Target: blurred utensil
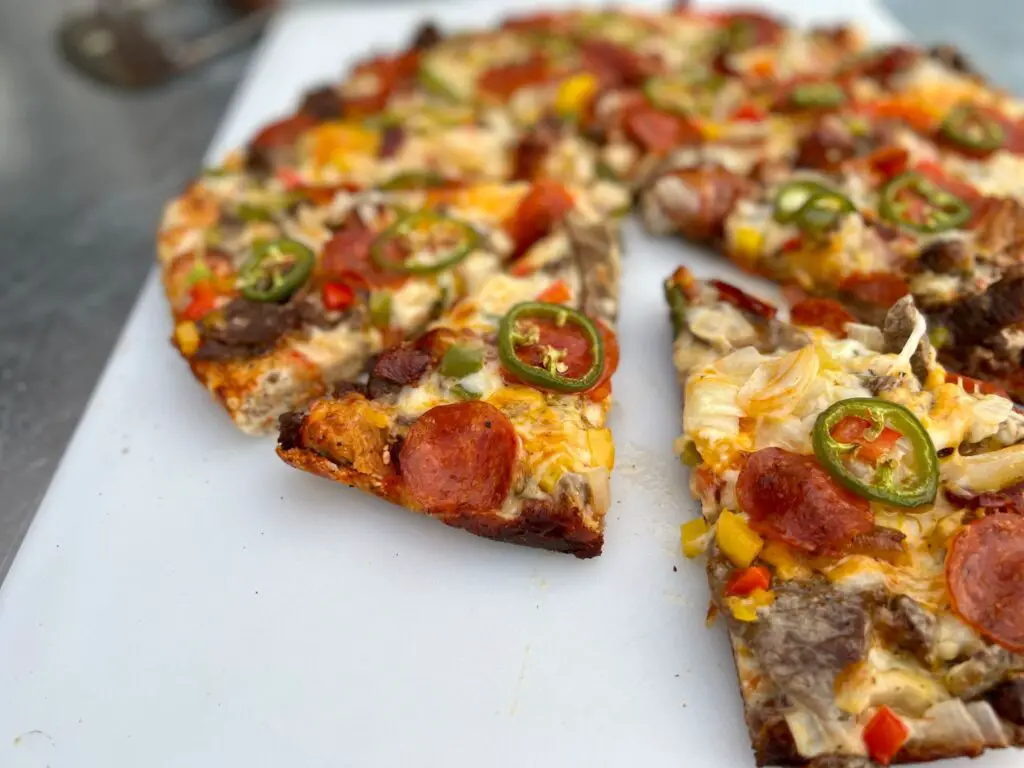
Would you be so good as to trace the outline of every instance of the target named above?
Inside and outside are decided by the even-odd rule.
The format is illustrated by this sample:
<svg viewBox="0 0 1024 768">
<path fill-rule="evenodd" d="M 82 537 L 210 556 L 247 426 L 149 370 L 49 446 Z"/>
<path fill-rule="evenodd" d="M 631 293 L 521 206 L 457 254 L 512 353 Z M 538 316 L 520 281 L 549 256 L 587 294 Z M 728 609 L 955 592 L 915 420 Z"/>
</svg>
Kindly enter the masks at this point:
<svg viewBox="0 0 1024 768">
<path fill-rule="evenodd" d="M 224 0 L 224 4 L 233 7 L 227 22 L 190 36 L 179 34 L 163 35 L 157 29 L 160 14 L 182 8 L 181 0 L 102 0 L 93 11 L 66 16 L 57 31 L 57 43 L 62 55 L 77 71 L 106 84 L 126 89 L 140 89 L 154 87 L 196 68 L 258 36 L 265 27 L 277 4 L 276 0 Z"/>
</svg>

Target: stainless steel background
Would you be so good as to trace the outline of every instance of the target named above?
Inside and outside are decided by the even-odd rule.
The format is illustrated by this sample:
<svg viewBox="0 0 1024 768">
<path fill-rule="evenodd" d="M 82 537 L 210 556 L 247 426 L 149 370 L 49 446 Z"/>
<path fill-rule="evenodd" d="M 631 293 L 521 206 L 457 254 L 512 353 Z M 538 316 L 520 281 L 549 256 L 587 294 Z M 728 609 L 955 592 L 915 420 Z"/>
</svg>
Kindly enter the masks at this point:
<svg viewBox="0 0 1024 768">
<path fill-rule="evenodd" d="M 0 0 L 0 576 L 5 575 L 151 263 L 153 230 L 163 201 L 178 190 L 196 170 L 229 97 L 245 69 L 250 49 L 231 54 L 202 71 L 149 94 L 121 94 L 79 79 L 55 56 L 52 35 L 62 13 L 84 3 L 67 0 Z M 915 37 L 924 42 L 950 41 L 960 45 L 993 80 L 1020 93 L 1024 87 L 1024 19 L 1011 3 L 998 0 L 883 0 Z"/>
</svg>

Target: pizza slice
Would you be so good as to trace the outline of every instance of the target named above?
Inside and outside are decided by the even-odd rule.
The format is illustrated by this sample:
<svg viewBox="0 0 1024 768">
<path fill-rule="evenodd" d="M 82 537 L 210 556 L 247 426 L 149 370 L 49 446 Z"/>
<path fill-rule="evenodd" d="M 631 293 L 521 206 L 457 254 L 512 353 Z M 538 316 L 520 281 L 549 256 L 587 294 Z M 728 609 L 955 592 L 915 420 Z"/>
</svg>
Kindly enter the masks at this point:
<svg viewBox="0 0 1024 768">
<path fill-rule="evenodd" d="M 621 204 L 549 181 L 398 192 L 336 193 L 326 202 L 279 200 L 280 189 L 252 183 L 245 177 L 215 175 L 202 178 L 166 208 L 157 248 L 163 280 L 175 319 L 174 342 L 199 380 L 227 410 L 238 427 L 252 434 L 274 428 L 279 414 L 362 374 L 371 357 L 398 340 L 422 333 L 428 324 L 455 301 L 478 290 L 490 276 L 510 268 L 521 272 L 569 263 L 577 252 L 575 240 L 581 229 L 565 224 L 570 213 L 583 223 L 600 221 Z M 260 216 L 246 214 L 251 207 L 259 207 Z"/>
<path fill-rule="evenodd" d="M 606 224 L 585 224 L 572 218 L 566 220 L 577 244 L 573 256 L 515 275 L 492 275 L 481 289 L 440 318 L 421 339 L 388 349 L 377 358 L 365 386 L 349 386 L 282 417 L 278 453 L 287 463 L 484 537 L 590 557 L 601 554 L 614 448 L 605 420 L 611 400 L 611 378 L 619 360 L 613 325 L 618 301 L 618 234 Z"/>
<path fill-rule="evenodd" d="M 947 379 L 930 346 L 925 320 L 907 296 L 892 306 L 881 329 L 847 322 L 830 328 L 782 323 L 772 307 L 726 284 L 698 281 L 682 269 L 665 284 L 676 332 L 673 354 L 684 393 L 683 432 L 677 451 L 691 468 L 691 488 L 702 515 L 682 526 L 683 551 L 692 558 L 706 553 L 713 609 L 727 624 L 752 745 L 759 765 L 868 765 L 977 755 L 986 749 L 1024 745 L 1024 496 L 1024 416 L 1004 397 L 968 391 Z"/>
</svg>

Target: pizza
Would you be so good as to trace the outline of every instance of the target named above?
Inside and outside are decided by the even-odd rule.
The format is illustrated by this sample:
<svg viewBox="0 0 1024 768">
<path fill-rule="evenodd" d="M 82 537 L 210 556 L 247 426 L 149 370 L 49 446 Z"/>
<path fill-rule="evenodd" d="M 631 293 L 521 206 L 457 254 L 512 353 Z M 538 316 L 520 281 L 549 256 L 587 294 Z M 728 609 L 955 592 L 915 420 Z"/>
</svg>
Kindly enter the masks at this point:
<svg viewBox="0 0 1024 768">
<path fill-rule="evenodd" d="M 591 557 L 601 553 L 615 446 L 605 421 L 611 398 L 610 378 L 619 362 L 614 323 L 617 310 L 618 246 L 613 232 L 604 224 L 587 224 L 570 219 L 566 223 L 585 246 L 583 259 L 536 264 L 531 271 L 492 275 L 476 293 L 464 299 L 416 340 L 388 349 L 377 358 L 365 385 L 349 386 L 282 417 L 278 454 L 293 466 L 370 493 L 453 526 L 489 538 Z"/>
<path fill-rule="evenodd" d="M 203 177 L 168 206 L 158 238 L 163 281 L 175 318 L 174 342 L 194 373 L 242 430 L 255 434 L 272 430 L 284 412 L 363 374 L 371 358 L 392 344 L 424 332 L 429 323 L 460 298 L 479 289 L 490 276 L 512 270 L 557 269 L 583 256 L 587 245 L 576 242 L 588 222 L 602 222 L 621 202 L 549 180 L 398 191 L 336 192 L 326 204 L 290 199 L 280 187 L 254 182 L 247 174 L 216 174 Z M 565 223 L 570 214 L 580 222 L 574 229 Z"/>
<path fill-rule="evenodd" d="M 925 320 L 908 295 L 893 304 L 880 329 L 824 312 L 795 312 L 795 323 L 782 322 L 773 306 L 722 282 L 697 280 L 682 268 L 665 283 L 676 335 L 672 354 L 684 393 L 683 433 L 676 446 L 683 462 L 691 466 L 691 490 L 701 505 L 701 516 L 682 526 L 683 549 L 692 558 L 705 554 L 714 610 L 726 622 L 757 764 L 818 765 L 904 762 L 981 753 L 984 749 L 1024 745 L 1024 514 L 1024 417 L 1006 397 L 974 391 L 949 381 L 930 344 Z"/>
</svg>

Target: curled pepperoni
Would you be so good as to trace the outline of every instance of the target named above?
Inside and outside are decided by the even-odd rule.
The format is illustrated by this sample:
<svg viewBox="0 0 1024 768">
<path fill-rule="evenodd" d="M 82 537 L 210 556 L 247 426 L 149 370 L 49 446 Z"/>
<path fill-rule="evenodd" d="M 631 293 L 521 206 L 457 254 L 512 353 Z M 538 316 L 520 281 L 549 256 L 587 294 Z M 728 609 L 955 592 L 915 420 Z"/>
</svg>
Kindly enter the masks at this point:
<svg viewBox="0 0 1024 768">
<path fill-rule="evenodd" d="M 677 147 L 699 143 L 702 138 L 699 128 L 692 122 L 684 117 L 659 110 L 651 106 L 641 105 L 630 110 L 625 116 L 623 127 L 629 139 L 647 152 L 663 154 Z"/>
<path fill-rule="evenodd" d="M 534 183 L 513 214 L 505 224 L 505 228 L 515 244 L 513 257 L 520 256 L 562 221 L 574 205 L 573 197 L 561 182 L 543 179 Z"/>
<path fill-rule="evenodd" d="M 552 76 L 552 70 L 546 59 L 540 56 L 534 56 L 524 61 L 502 65 L 489 69 L 481 75 L 478 81 L 478 87 L 487 94 L 502 98 L 507 98 L 521 88 L 544 83 Z"/>
<path fill-rule="evenodd" d="M 699 240 L 711 240 L 722 236 L 726 218 L 737 201 L 749 188 L 749 182 L 741 176 L 718 166 L 682 169 L 672 172 L 668 175 L 680 182 L 688 189 L 686 194 L 666 194 L 661 201 L 666 214 L 686 237 Z"/>
<path fill-rule="evenodd" d="M 275 149 L 292 146 L 303 134 L 317 124 L 317 118 L 307 113 L 303 112 L 290 117 L 271 123 L 260 130 L 252 140 L 250 146 L 260 150 Z"/>
<path fill-rule="evenodd" d="M 737 495 L 740 507 L 748 514 L 752 529 L 768 538 L 782 541 L 812 554 L 838 555 L 843 553 L 857 535 L 870 533 L 874 529 L 873 516 L 869 502 L 837 485 L 814 457 L 792 453 L 778 448 L 767 448 L 752 453 L 738 476 Z"/>
<path fill-rule="evenodd" d="M 773 319 L 777 312 L 776 307 L 757 298 L 728 283 L 714 279 L 708 282 L 718 291 L 719 298 L 744 311 L 757 315 L 766 319 Z"/>
<path fill-rule="evenodd" d="M 839 338 L 845 337 L 845 323 L 855 322 L 854 316 L 845 309 L 839 302 L 832 299 L 811 297 L 804 299 L 790 308 L 790 320 L 797 325 L 811 326 L 823 328 Z"/>
<path fill-rule="evenodd" d="M 905 46 L 890 46 L 864 58 L 853 66 L 851 74 L 858 74 L 864 77 L 876 80 L 884 85 L 888 85 L 890 79 L 910 69 L 921 57 L 921 51 Z"/>
<path fill-rule="evenodd" d="M 423 414 L 411 427 L 402 446 L 399 457 L 401 475 L 412 498 L 430 514 L 454 515 L 492 511 L 498 509 L 504 501 L 510 489 L 517 449 L 517 438 L 513 425 L 503 413 L 490 404 L 479 400 L 436 406 Z"/>
<path fill-rule="evenodd" d="M 389 273 L 379 269 L 370 258 L 371 246 L 377 235 L 375 231 L 367 227 L 356 219 L 351 219 L 335 232 L 333 236 L 323 247 L 322 266 L 323 271 L 332 277 L 357 287 L 374 287 L 400 284 L 404 279 L 403 275 L 396 273 Z"/>
<path fill-rule="evenodd" d="M 780 40 L 783 34 L 783 27 L 777 19 L 765 14 L 750 11 L 725 12 L 718 17 L 730 31 L 728 38 L 728 45 L 733 50 L 740 50 L 774 44 Z"/>
<path fill-rule="evenodd" d="M 945 567 L 947 584 L 953 609 L 957 614 L 986 637 L 1013 652 L 1024 652 L 1024 578 L 1024 516 L 1002 513 L 987 516 L 968 525 L 955 536 L 950 544 Z"/>
<path fill-rule="evenodd" d="M 648 56 L 644 56 L 624 46 L 605 40 L 586 40 L 580 44 L 580 54 L 584 68 L 595 74 L 603 87 L 613 88 L 641 86 L 648 78 L 657 74 L 662 68 L 658 61 Z"/>
<path fill-rule="evenodd" d="M 839 290 L 847 294 L 852 298 L 868 305 L 889 308 L 905 295 L 909 293 L 909 287 L 904 279 L 893 273 L 887 272 L 877 272 L 875 273 L 857 273 L 846 278 L 839 284 Z"/>
</svg>

